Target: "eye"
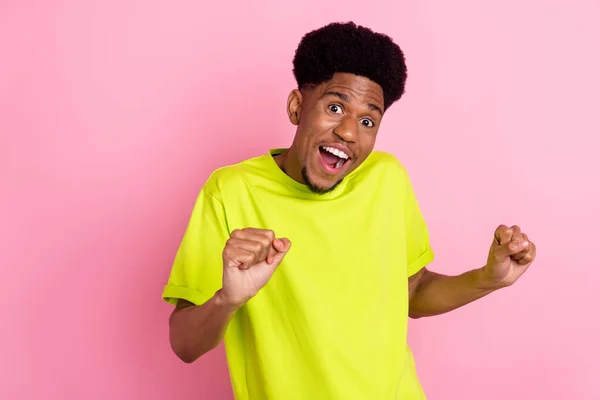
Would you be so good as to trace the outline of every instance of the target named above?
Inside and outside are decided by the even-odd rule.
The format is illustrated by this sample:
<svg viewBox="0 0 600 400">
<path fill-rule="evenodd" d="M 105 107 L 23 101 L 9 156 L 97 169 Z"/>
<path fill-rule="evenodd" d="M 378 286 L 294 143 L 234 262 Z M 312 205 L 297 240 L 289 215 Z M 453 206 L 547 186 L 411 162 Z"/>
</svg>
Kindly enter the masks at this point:
<svg viewBox="0 0 600 400">
<path fill-rule="evenodd" d="M 336 104 L 332 104 L 328 106 L 328 107 L 330 111 L 337 114 L 341 114 L 342 112 L 342 108 L 340 105 Z"/>
<path fill-rule="evenodd" d="M 361 124 L 367 127 L 374 127 L 374 125 L 375 125 L 373 121 L 367 118 L 365 118 L 361 120 Z"/>
</svg>

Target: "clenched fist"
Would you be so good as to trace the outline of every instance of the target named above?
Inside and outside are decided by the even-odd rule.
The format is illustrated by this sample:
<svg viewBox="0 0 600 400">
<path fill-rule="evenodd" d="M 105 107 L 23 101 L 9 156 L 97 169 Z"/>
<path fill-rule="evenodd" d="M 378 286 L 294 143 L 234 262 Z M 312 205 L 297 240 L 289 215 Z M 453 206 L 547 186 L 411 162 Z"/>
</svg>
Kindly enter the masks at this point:
<svg viewBox="0 0 600 400">
<path fill-rule="evenodd" d="M 515 225 L 509 228 L 503 224 L 496 229 L 494 236 L 494 240 L 490 248 L 487 264 L 484 268 L 484 272 L 487 279 L 491 284 L 500 287 L 508 286 L 514 283 L 528 268 L 534 260 L 536 256 L 536 246 L 528 237 L 525 233 L 522 233 L 520 227 Z"/>
<path fill-rule="evenodd" d="M 221 293 L 230 304 L 241 306 L 256 294 L 269 280 L 289 250 L 292 242 L 285 238 L 276 238 L 274 232 L 269 230 L 250 228 L 233 231 L 223 251 L 223 286 Z"/>
</svg>

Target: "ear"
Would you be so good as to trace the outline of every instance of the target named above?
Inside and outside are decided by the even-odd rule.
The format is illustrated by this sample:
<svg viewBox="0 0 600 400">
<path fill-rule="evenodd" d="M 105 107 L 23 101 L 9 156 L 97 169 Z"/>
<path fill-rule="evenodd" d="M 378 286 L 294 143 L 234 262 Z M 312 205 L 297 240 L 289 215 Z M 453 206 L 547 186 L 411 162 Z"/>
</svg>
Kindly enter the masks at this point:
<svg viewBox="0 0 600 400">
<path fill-rule="evenodd" d="M 299 89 L 295 89 L 291 91 L 288 97 L 287 108 L 288 115 L 290 122 L 294 125 L 299 125 L 303 102 L 303 96 Z"/>
</svg>

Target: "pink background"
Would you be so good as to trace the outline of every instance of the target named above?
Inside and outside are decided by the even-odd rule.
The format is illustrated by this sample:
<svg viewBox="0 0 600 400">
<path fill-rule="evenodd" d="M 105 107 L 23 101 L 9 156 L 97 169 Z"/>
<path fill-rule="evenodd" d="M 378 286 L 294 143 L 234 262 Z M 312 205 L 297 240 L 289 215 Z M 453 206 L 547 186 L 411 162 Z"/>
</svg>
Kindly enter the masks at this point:
<svg viewBox="0 0 600 400">
<path fill-rule="evenodd" d="M 431 268 L 450 275 L 483 265 L 496 225 L 519 223 L 538 245 L 538 261 L 517 285 L 450 314 L 411 322 L 410 337 L 422 382 L 430 399 L 599 399 L 598 248 L 599 203 L 600 59 L 598 52 L 600 5 L 597 1 L 401 1 L 375 2 L 310 0 L 293 4 L 279 1 L 216 2 L 182 1 L 4 1 L 0 3 L 0 257 L 3 299 L 0 335 L 0 399 L 232 399 L 222 347 L 190 366 L 178 362 L 168 346 L 167 318 L 172 309 L 159 298 L 198 189 L 214 168 L 290 144 L 294 131 L 284 112 L 288 92 L 294 87 L 290 59 L 302 34 L 334 20 L 354 20 L 390 35 L 404 48 L 409 66 L 408 94 L 386 114 L 377 147 L 395 153 L 408 168 L 428 223 L 437 258 Z"/>
</svg>

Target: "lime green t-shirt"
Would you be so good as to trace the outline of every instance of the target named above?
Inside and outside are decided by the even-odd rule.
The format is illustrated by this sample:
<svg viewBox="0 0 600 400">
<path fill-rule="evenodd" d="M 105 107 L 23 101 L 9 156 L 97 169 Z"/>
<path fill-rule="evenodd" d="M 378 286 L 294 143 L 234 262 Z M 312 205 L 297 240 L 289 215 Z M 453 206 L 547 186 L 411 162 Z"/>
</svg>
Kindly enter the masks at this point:
<svg viewBox="0 0 600 400">
<path fill-rule="evenodd" d="M 225 344 L 233 391 L 237 400 L 415 400 L 426 399 L 417 378 L 413 357 L 407 345 L 408 303 L 408 277 L 433 260 L 427 229 L 405 169 L 394 156 L 376 150 L 333 191 L 319 196 L 285 174 L 272 157 L 283 150 L 272 150 L 269 154 L 216 170 L 201 190 L 162 297 L 173 305 L 181 298 L 198 305 L 210 299 L 222 285 L 222 251 L 232 230 L 249 227 L 273 230 L 277 237 L 288 237 L 292 243 L 291 249 L 268 283 L 233 316 L 225 335 Z"/>
</svg>

